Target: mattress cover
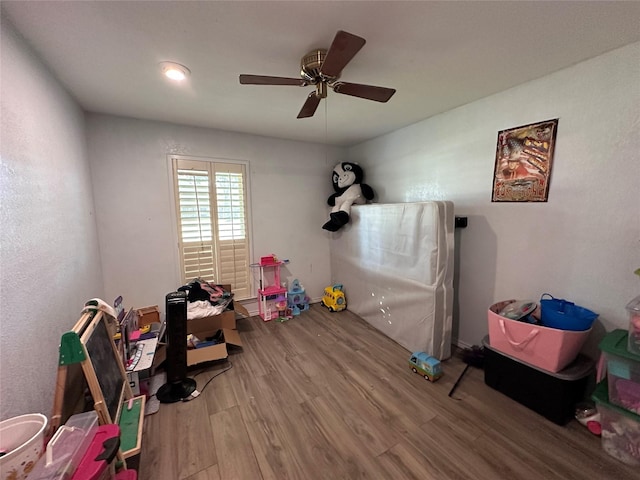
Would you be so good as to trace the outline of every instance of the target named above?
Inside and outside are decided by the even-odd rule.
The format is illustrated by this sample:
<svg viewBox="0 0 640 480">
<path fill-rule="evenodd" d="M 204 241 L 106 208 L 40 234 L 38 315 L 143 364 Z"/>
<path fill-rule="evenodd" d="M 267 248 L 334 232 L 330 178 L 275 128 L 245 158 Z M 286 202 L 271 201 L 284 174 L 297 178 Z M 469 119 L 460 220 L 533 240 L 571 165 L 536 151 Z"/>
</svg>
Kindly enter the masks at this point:
<svg viewBox="0 0 640 480">
<path fill-rule="evenodd" d="M 454 228 L 453 202 L 433 202 L 359 205 L 351 208 L 351 222 L 334 234 L 331 243 L 331 269 L 333 283 L 343 284 L 349 309 L 411 352 L 424 351 L 442 360 L 450 357 L 453 299 Z"/>
</svg>

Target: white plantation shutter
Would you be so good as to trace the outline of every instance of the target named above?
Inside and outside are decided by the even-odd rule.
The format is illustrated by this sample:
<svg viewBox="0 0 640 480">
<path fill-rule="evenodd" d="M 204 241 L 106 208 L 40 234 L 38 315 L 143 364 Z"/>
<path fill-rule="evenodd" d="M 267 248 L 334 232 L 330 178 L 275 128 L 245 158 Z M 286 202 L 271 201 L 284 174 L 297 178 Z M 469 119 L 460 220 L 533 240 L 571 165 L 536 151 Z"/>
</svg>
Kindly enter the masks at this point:
<svg viewBox="0 0 640 480">
<path fill-rule="evenodd" d="M 213 240 L 211 210 L 211 198 L 209 186 L 209 180 L 210 176 L 208 170 L 183 169 L 177 168 L 177 187 L 180 253 L 182 265 L 183 281 L 187 283 L 195 278 L 201 278 L 207 281 L 215 281 L 217 273 L 214 257 L 215 248 Z"/>
<path fill-rule="evenodd" d="M 244 165 L 216 163 L 213 166 L 215 178 L 215 206 L 217 224 L 219 283 L 234 285 L 234 292 L 238 297 L 245 298 L 249 296 L 250 266 L 247 233 L 247 221 L 246 188 Z"/>
<path fill-rule="evenodd" d="M 174 181 L 179 238 L 179 247 L 183 279 L 185 284 L 197 278 L 220 284 L 231 284 L 236 299 L 249 298 L 251 289 L 249 270 L 249 252 L 246 172 L 244 164 L 212 162 L 173 157 Z"/>
</svg>

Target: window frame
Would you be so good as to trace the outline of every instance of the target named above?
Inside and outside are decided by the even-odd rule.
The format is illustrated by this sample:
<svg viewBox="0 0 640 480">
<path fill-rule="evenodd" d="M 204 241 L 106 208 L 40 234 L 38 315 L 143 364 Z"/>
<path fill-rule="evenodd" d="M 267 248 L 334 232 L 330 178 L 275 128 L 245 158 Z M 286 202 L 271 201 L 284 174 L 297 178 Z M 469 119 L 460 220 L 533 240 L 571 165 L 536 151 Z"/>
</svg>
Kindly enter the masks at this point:
<svg viewBox="0 0 640 480">
<path fill-rule="evenodd" d="M 167 155 L 168 181 L 171 205 L 170 209 L 171 213 L 172 245 L 174 264 L 174 273 L 179 286 L 184 284 L 182 260 L 180 250 L 181 238 L 178 199 L 178 192 L 176 186 L 174 174 L 174 160 L 189 163 L 198 163 L 239 165 L 244 167 L 245 198 L 246 210 L 246 222 L 247 260 L 247 275 L 248 283 L 246 296 L 233 297 L 237 300 L 245 300 L 255 298 L 255 288 L 253 275 L 249 265 L 253 256 L 253 240 L 251 190 L 250 169 L 250 161 L 243 160 L 209 157 L 203 157 L 172 154 Z M 215 188 L 215 166 L 209 165 L 214 176 L 209 180 L 214 189 L 210 193 L 210 203 L 212 208 L 212 232 L 215 237 L 218 233 L 217 226 L 217 213 L 213 209 L 217 204 Z M 215 243 L 215 260 L 219 262 L 219 240 L 216 236 Z"/>
</svg>

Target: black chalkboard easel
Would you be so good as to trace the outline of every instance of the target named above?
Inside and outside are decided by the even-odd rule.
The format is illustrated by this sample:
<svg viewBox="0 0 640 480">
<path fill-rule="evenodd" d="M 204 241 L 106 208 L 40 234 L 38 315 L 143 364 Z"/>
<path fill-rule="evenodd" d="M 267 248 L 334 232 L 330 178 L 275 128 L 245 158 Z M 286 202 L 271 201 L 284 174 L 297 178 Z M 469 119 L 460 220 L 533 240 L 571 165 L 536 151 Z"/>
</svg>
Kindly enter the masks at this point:
<svg viewBox="0 0 640 480">
<path fill-rule="evenodd" d="M 87 358 L 82 364 L 83 371 L 94 399 L 96 410 L 102 418 L 104 424 L 111 423 L 117 423 L 123 401 L 133 397 L 129 384 L 123 362 L 110 333 L 106 316 L 102 311 L 98 311 L 81 336 L 81 341 L 85 349 Z"/>
<path fill-rule="evenodd" d="M 117 424 L 123 403 L 133 397 L 122 359 L 115 345 L 109 324 L 110 318 L 100 310 L 84 312 L 71 331 L 62 336 L 51 426 L 48 437 L 52 436 L 60 425 L 66 422 L 71 414 L 83 412 L 81 403 L 87 387 L 94 402 L 93 407 L 97 413 L 100 424 Z M 122 452 L 118 451 L 118 459 L 126 466 Z"/>
</svg>

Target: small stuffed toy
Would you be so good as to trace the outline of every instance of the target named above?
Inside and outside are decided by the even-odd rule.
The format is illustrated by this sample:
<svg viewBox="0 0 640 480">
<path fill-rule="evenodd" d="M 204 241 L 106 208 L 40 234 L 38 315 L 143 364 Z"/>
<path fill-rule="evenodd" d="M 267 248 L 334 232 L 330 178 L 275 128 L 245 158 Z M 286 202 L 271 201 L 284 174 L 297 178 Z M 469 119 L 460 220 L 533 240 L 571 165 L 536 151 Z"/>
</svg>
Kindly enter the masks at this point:
<svg viewBox="0 0 640 480">
<path fill-rule="evenodd" d="M 349 162 L 342 162 L 335 166 L 332 178 L 333 186 L 336 193 L 332 194 L 328 199 L 327 204 L 333 207 L 330 214 L 330 220 L 324 224 L 322 228 L 332 232 L 336 232 L 350 220 L 350 209 L 353 204 L 365 204 L 367 200 L 372 200 L 374 196 L 374 191 L 369 185 L 362 183 L 363 177 L 363 170 L 359 165 Z"/>
</svg>

